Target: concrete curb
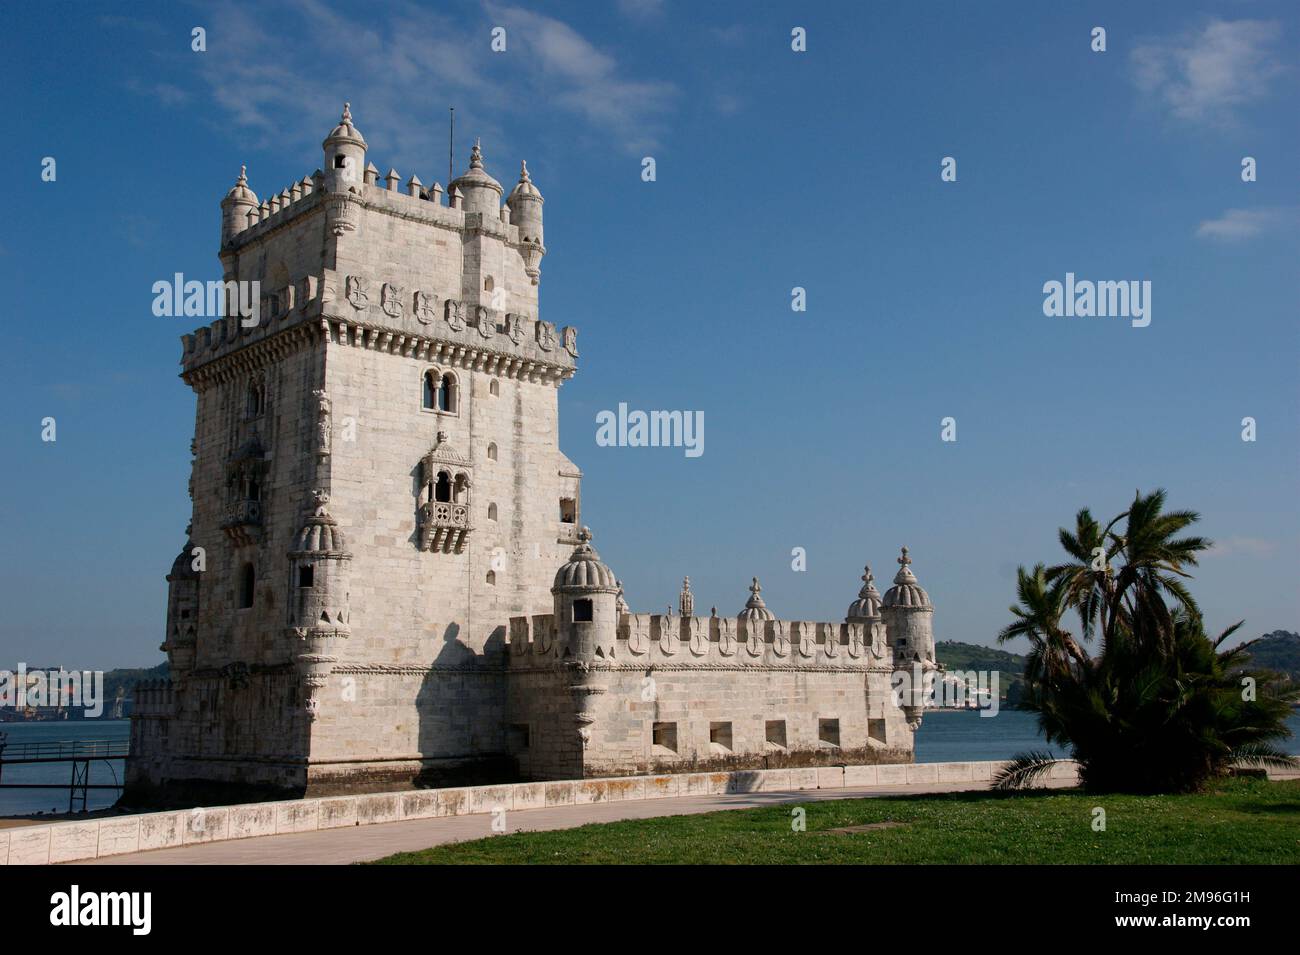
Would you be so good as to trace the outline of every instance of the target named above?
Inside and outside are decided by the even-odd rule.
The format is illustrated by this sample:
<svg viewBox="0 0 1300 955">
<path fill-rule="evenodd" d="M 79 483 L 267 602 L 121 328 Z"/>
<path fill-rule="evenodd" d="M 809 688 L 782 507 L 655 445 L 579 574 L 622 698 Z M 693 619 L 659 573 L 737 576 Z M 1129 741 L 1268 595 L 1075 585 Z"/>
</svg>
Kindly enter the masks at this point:
<svg viewBox="0 0 1300 955">
<path fill-rule="evenodd" d="M 184 845 L 428 818 L 626 800 L 639 800 L 682 796 L 965 782 L 986 784 L 1003 761 L 868 765 L 683 774 L 524 783 L 313 798 L 138 814 L 0 830 L 0 864 L 16 865 L 72 862 Z M 1053 780 L 1077 779 L 1077 764 L 1065 760 L 1050 773 Z M 1295 774 L 1271 774 L 1270 778 L 1295 778 Z"/>
</svg>

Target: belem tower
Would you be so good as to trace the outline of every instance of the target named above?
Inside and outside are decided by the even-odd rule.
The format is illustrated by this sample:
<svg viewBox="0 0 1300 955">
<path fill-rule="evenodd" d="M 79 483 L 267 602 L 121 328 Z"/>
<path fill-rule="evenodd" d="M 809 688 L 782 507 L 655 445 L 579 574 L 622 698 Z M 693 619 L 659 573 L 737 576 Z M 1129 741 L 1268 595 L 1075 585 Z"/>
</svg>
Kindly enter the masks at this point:
<svg viewBox="0 0 1300 955">
<path fill-rule="evenodd" d="M 577 331 L 541 319 L 538 293 L 543 244 L 543 198 L 525 166 L 509 195 L 487 171 L 476 143 L 466 172 L 443 187 L 378 171 L 348 107 L 323 143 L 323 168 L 267 199 L 258 199 L 242 173 L 222 202 L 220 259 L 226 283 L 261 283 L 257 310 L 227 316 L 182 337 L 181 377 L 197 396 L 188 538 L 170 571 L 165 643 L 171 679 L 138 687 L 132 725 L 127 800 L 309 795 L 523 779 L 560 779 L 659 772 L 911 761 L 922 705 L 890 691 L 895 671 L 934 671 L 933 607 L 903 552 L 893 586 L 881 597 L 869 569 L 842 622 L 781 621 L 765 606 L 757 579 L 736 615 L 696 615 L 688 580 L 673 611 L 633 614 L 581 520 L 581 470 L 559 450 L 558 388 L 577 371 Z"/>
</svg>

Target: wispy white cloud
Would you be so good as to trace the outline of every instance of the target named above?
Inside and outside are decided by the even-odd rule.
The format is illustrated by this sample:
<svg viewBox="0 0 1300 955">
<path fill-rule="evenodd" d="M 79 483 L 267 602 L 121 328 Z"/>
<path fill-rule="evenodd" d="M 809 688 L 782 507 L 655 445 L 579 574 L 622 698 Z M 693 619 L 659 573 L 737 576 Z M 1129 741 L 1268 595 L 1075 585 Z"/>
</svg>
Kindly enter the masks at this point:
<svg viewBox="0 0 1300 955">
<path fill-rule="evenodd" d="M 1210 549 L 1205 552 L 1205 557 L 1231 557 L 1268 558 L 1275 554 L 1278 546 L 1275 541 L 1252 537 L 1238 536 L 1216 541 Z"/>
<path fill-rule="evenodd" d="M 1250 20 L 1228 21 L 1213 19 L 1202 28 L 1178 36 L 1139 44 L 1130 54 L 1134 81 L 1140 90 L 1169 109 L 1173 116 L 1184 121 L 1216 126 L 1235 124 L 1241 109 L 1269 94 L 1275 79 L 1287 70 L 1277 50 L 1282 33 L 1281 25 L 1274 21 Z"/>
<path fill-rule="evenodd" d="M 618 0 L 618 9 L 626 16 L 636 19 L 648 19 L 656 17 L 662 14 L 665 6 L 664 0 Z"/>
<path fill-rule="evenodd" d="M 1295 209 L 1272 207 L 1252 209 L 1229 209 L 1216 218 L 1202 221 L 1194 234 L 1199 238 L 1230 242 L 1246 240 L 1296 222 L 1298 217 Z"/>
<path fill-rule="evenodd" d="M 450 17 L 407 2 L 378 6 L 363 15 L 322 0 L 293 0 L 294 36 L 268 29 L 259 10 L 226 2 L 209 13 L 208 50 L 201 62 L 202 75 L 226 122 L 254 147 L 314 149 L 336 121 L 343 100 L 351 100 L 357 123 L 376 150 L 376 165 L 443 179 L 446 149 L 447 105 L 455 105 L 458 134 L 482 135 L 489 161 L 500 155 L 513 120 L 551 110 L 566 114 L 592 133 L 636 154 L 656 142 L 677 91 L 672 83 L 630 76 L 611 52 L 599 48 L 561 20 L 517 8 L 484 2 L 482 18 Z M 490 48 L 492 27 L 507 27 L 507 51 L 494 54 Z"/>
</svg>

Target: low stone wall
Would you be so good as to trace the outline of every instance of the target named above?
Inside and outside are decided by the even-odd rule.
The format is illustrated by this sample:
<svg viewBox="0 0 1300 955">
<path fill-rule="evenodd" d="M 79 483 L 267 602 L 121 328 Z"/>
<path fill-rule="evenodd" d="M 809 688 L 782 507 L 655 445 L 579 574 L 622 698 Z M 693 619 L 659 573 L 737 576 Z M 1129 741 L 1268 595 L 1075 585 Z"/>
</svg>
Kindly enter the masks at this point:
<svg viewBox="0 0 1300 955">
<path fill-rule="evenodd" d="M 866 765 L 626 777 L 420 790 L 257 803 L 108 817 L 0 830 L 0 864 L 44 864 L 69 862 L 199 843 L 428 818 L 615 801 L 713 794 L 769 792 L 922 784 L 987 783 L 1003 762 L 974 762 Z M 1077 764 L 1064 760 L 1050 772 L 1053 780 L 1077 780 Z"/>
</svg>

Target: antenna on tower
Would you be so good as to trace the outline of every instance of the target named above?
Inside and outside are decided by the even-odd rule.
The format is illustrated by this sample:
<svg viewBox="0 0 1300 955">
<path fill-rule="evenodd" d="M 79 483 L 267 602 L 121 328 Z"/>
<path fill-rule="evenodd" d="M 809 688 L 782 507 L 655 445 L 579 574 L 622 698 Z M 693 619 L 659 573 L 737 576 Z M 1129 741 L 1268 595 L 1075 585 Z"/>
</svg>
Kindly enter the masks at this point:
<svg viewBox="0 0 1300 955">
<path fill-rule="evenodd" d="M 450 115 L 449 154 L 448 191 L 449 200 L 450 198 L 450 186 L 451 182 L 454 177 L 454 107 L 449 107 Z"/>
</svg>

